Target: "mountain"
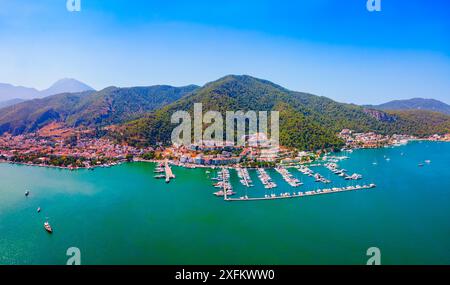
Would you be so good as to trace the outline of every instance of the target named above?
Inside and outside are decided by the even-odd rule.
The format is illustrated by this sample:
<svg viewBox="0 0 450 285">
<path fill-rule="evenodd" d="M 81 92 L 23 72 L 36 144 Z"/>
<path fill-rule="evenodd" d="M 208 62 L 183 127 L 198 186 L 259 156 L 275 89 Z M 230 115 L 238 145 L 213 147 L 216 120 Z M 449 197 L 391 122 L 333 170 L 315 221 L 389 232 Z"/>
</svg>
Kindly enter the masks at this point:
<svg viewBox="0 0 450 285">
<path fill-rule="evenodd" d="M 192 114 L 194 103 L 202 103 L 204 112 L 212 110 L 221 112 L 225 118 L 225 111 L 251 110 L 260 111 L 276 110 L 280 112 L 280 143 L 284 146 L 307 150 L 325 148 L 340 147 L 343 142 L 335 135 L 345 127 L 360 132 L 374 131 L 383 134 L 408 134 L 420 136 L 450 132 L 450 116 L 425 110 L 385 111 L 352 104 L 338 103 L 328 98 L 300 92 L 292 91 L 271 82 L 245 75 L 229 75 L 200 87 L 192 85 L 183 87 L 159 86 L 125 88 L 109 87 L 99 91 L 88 91 L 77 93 L 65 93 L 23 102 L 0 110 L 0 133 L 9 132 L 16 134 L 34 131 L 45 125 L 55 121 L 69 127 L 85 126 L 93 127 L 117 125 L 107 134 L 119 141 L 125 141 L 133 145 L 154 145 L 159 142 L 170 145 L 172 129 L 176 126 L 171 123 L 171 116 L 175 111 L 184 110 Z"/>
<path fill-rule="evenodd" d="M 123 139 L 133 144 L 155 144 L 159 142 L 170 144 L 171 131 L 174 126 L 170 120 L 171 114 L 179 110 L 189 111 L 192 115 L 194 103 L 202 103 L 204 111 L 210 110 L 219 111 L 224 117 L 226 111 L 250 110 L 263 111 L 280 110 L 280 141 L 282 145 L 304 149 L 339 146 L 343 143 L 337 137 L 335 133 L 341 126 L 354 127 L 359 127 L 359 125 L 350 121 L 356 116 L 361 116 L 375 124 L 377 120 L 363 112 L 363 108 L 351 105 L 337 103 L 327 98 L 299 92 L 294 92 L 268 81 L 244 75 L 240 76 L 230 75 L 213 82 L 209 83 L 177 101 L 154 112 L 143 118 L 127 123 L 120 130 L 121 136 L 114 136 L 119 140 Z"/>
<path fill-rule="evenodd" d="M 0 100 L 3 101 L 11 100 L 16 98 L 27 99 L 31 99 L 40 96 L 40 95 L 39 91 L 33 88 L 29 88 L 20 86 L 14 86 L 10 84 L 2 83 L 0 83 Z"/>
<path fill-rule="evenodd" d="M 15 98 L 17 99 L 12 99 L 4 101 L 1 101 L 0 104 L 0 109 L 6 107 L 14 105 L 22 102 L 26 100 Z"/>
<path fill-rule="evenodd" d="M 440 101 L 434 99 L 414 98 L 413 99 L 403 100 L 396 100 L 392 101 L 379 105 L 371 106 L 367 106 L 375 109 L 384 110 L 426 110 L 435 112 L 439 112 L 450 116 L 450 105 L 444 103 Z"/>
<path fill-rule="evenodd" d="M 77 80 L 68 78 L 64 78 L 59 80 L 52 85 L 48 88 L 44 90 L 40 91 L 41 98 L 42 97 L 44 97 L 56 94 L 65 93 L 76 93 L 86 91 L 91 91 L 95 90 L 91 87 Z"/>
<path fill-rule="evenodd" d="M 434 134 L 450 133 L 450 116 L 441 113 L 424 110 L 405 110 L 401 111 L 388 111 L 386 112 L 392 116 L 400 118 L 400 120 L 397 120 L 391 123 L 386 126 L 386 130 L 390 133 L 405 134 L 412 134 L 421 137 L 428 136 Z"/>
<path fill-rule="evenodd" d="M 30 88 L 19 86 L 14 86 L 10 84 L 0 83 L 0 101 L 8 101 L 14 99 L 19 99 L 26 100 L 44 97 L 61 93 L 76 93 L 78 92 L 94 90 L 93 88 L 77 80 L 65 78 L 57 81 L 48 88 L 44 90 L 40 91 L 34 88 Z"/>
<path fill-rule="evenodd" d="M 1 109 L 0 112 L 0 133 L 9 132 L 15 134 L 34 131 L 47 124 L 55 121 L 60 122 L 69 127 L 84 126 L 89 126 L 93 127 L 126 122 L 129 120 L 135 119 L 150 111 L 154 110 L 175 101 L 198 87 L 193 85 L 182 87 L 160 86 L 124 88 L 109 87 L 97 92 L 93 91 L 87 91 L 76 93 L 64 93 L 50 96 L 40 99 L 34 99 Z"/>
<path fill-rule="evenodd" d="M 385 112 L 351 104 L 339 103 L 327 98 L 305 93 L 292 91 L 268 81 L 244 75 L 239 76 L 231 75 L 209 83 L 186 96 L 137 120 L 126 123 L 116 132 L 111 135 L 119 141 L 123 140 L 135 145 L 151 145 L 159 142 L 170 144 L 171 131 L 175 125 L 170 122 L 171 114 L 179 110 L 185 110 L 192 114 L 194 103 L 202 103 L 204 112 L 211 110 L 220 111 L 224 117 L 226 111 L 248 110 L 265 111 L 276 110 L 280 111 L 280 143 L 285 146 L 303 149 L 316 149 L 324 147 L 339 147 L 342 143 L 335 134 L 344 128 L 348 128 L 358 131 L 374 131 L 384 134 L 403 133 L 417 135 L 426 135 L 438 132 L 450 132 L 450 116 L 441 115 L 430 124 L 421 126 L 421 123 L 414 120 L 416 114 L 396 112 Z M 421 120 L 437 116 L 436 113 L 421 111 Z"/>
</svg>

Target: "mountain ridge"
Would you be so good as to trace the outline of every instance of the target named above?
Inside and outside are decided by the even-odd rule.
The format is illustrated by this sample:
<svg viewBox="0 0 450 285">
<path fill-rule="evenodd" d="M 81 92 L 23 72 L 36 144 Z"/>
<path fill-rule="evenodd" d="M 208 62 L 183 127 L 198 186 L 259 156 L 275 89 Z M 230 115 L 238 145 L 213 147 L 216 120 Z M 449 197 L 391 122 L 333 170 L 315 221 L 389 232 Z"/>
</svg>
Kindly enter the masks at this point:
<svg viewBox="0 0 450 285">
<path fill-rule="evenodd" d="M 339 147 L 341 143 L 336 134 L 344 128 L 348 128 L 363 132 L 372 131 L 387 134 L 396 134 L 396 128 L 409 131 L 413 134 L 427 134 L 426 130 L 420 129 L 411 118 L 407 119 L 403 118 L 404 114 L 374 110 L 352 104 L 339 103 L 328 98 L 307 93 L 292 91 L 266 80 L 256 78 L 246 75 L 229 75 L 208 83 L 186 96 L 172 103 L 141 118 L 123 125 L 119 132 L 113 135 L 118 141 L 122 140 L 132 144 L 148 144 L 152 145 L 157 143 L 170 144 L 170 134 L 174 126 L 170 122 L 170 114 L 181 109 L 192 113 L 194 103 L 203 103 L 203 110 L 213 110 L 223 113 L 228 110 L 248 110 L 265 111 L 276 110 L 280 111 L 280 143 L 285 146 L 303 149 L 326 147 Z M 431 131 L 441 130 L 445 131 L 450 130 L 445 123 L 450 121 L 450 117 L 446 116 L 441 121 L 436 120 L 440 125 Z M 285 107 L 280 109 L 280 105 Z"/>
<path fill-rule="evenodd" d="M 384 110 L 426 110 L 430 111 L 444 113 L 442 114 L 450 115 L 450 105 L 438 100 L 429 98 L 419 98 L 417 97 L 415 98 L 399 100 L 394 100 L 378 105 L 367 105 L 366 107 L 375 109 Z"/>
<path fill-rule="evenodd" d="M 8 100 L 4 101 L 1 101 L 0 104 L 0 109 L 3 108 L 10 106 L 26 101 L 27 100 L 24 100 L 19 98 L 16 98 Z"/>
<path fill-rule="evenodd" d="M 342 142 L 337 136 L 338 131 L 347 128 L 360 132 L 373 131 L 382 134 L 406 134 L 422 136 L 438 133 L 450 132 L 450 116 L 438 113 L 420 110 L 398 111 L 384 111 L 354 104 L 340 103 L 326 97 L 302 92 L 292 91 L 269 81 L 245 75 L 228 75 L 210 82 L 201 87 L 193 85 L 178 87 L 159 85 L 144 87 L 129 87 L 125 88 L 109 87 L 99 91 L 89 91 L 78 93 L 65 93 L 24 102 L 0 110 L 0 133 L 7 132 L 18 134 L 34 131 L 51 122 L 59 122 L 68 127 L 99 127 L 117 125 L 109 135 L 117 140 L 134 145 L 154 145 L 158 143 L 170 144 L 170 136 L 174 126 L 169 118 L 173 112 L 181 110 L 192 112 L 194 103 L 202 103 L 204 112 L 209 110 L 218 111 L 223 114 L 227 111 L 268 111 L 275 110 L 280 112 L 280 140 L 283 145 L 300 149 L 332 148 L 341 146 Z"/>
<path fill-rule="evenodd" d="M 31 132 L 51 122 L 55 121 L 64 123 L 67 127 L 88 126 L 93 127 L 125 122 L 132 119 L 147 112 L 176 100 L 195 89 L 197 86 L 175 87 L 164 85 L 158 85 L 146 87 L 132 87 L 126 88 L 108 87 L 99 91 L 87 91 L 76 93 L 64 93 L 26 101 L 0 110 L 0 133 L 9 132 L 14 134 L 18 134 L 26 132 Z"/>
<path fill-rule="evenodd" d="M 69 78 L 63 78 L 55 82 L 47 88 L 42 90 L 37 90 L 36 88 L 32 88 L 20 86 L 16 86 L 8 83 L 0 83 L 0 104 L 6 104 L 5 102 L 13 100 L 28 100 L 45 97 L 62 93 L 76 93 L 86 91 L 93 91 L 94 89 L 88 85 L 82 82 L 75 79 Z"/>
</svg>

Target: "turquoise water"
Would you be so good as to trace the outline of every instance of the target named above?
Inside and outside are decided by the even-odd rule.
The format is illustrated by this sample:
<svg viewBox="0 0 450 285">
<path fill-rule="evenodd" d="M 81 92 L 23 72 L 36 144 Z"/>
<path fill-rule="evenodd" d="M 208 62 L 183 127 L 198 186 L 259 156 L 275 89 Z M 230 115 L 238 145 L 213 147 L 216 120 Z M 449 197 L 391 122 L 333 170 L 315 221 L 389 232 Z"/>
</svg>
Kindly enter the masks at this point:
<svg viewBox="0 0 450 285">
<path fill-rule="evenodd" d="M 225 202 L 211 194 L 215 191 L 204 169 L 173 168 L 177 178 L 169 184 L 153 178 L 154 163 L 131 163 L 109 168 L 74 171 L 5 164 L 0 164 L 0 264 L 66 264 L 66 249 L 73 246 L 80 248 L 82 264 L 366 264 L 366 250 L 373 246 L 380 248 L 382 264 L 450 264 L 450 143 L 415 142 L 403 147 L 355 151 L 339 165 L 348 170 L 362 174 L 365 178 L 357 184 L 377 183 L 376 189 L 282 200 L 247 202 Z M 256 187 L 246 190 L 239 184 L 235 171 L 231 170 L 232 182 L 238 192 L 252 196 L 263 196 L 266 192 L 258 180 L 254 170 L 249 171 Z M 306 183 L 297 190 L 304 191 L 325 187 L 292 168 L 292 173 Z M 333 181 L 333 186 L 341 186 L 349 183 L 322 167 L 313 168 Z M 268 171 L 279 186 L 278 192 L 293 192 L 292 188 L 274 171 Z M 52 235 L 45 233 L 43 223 L 47 218 L 55 229 Z M 418 163 L 430 159 L 432 163 L 418 168 Z M 23 194 L 28 189 L 32 192 L 27 199 Z M 43 208 L 41 213 L 35 212 L 38 207 Z"/>
</svg>

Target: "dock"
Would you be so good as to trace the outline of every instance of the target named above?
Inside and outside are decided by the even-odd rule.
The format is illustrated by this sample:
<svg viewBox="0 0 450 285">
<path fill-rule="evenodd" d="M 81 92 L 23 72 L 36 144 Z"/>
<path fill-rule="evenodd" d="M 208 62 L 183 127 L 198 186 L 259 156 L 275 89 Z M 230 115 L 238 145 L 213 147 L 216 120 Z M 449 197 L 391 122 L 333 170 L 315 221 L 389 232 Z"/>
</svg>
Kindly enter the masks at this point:
<svg viewBox="0 0 450 285">
<path fill-rule="evenodd" d="M 290 172 L 285 168 L 280 166 L 281 167 L 276 167 L 275 169 L 283 178 L 290 186 L 295 187 L 301 186 L 304 183 L 301 183 L 298 179 L 294 178 Z"/>
<path fill-rule="evenodd" d="M 175 175 L 174 175 L 170 166 L 168 162 L 168 160 L 166 160 L 165 163 L 165 179 L 166 183 L 169 183 L 170 181 L 170 179 L 175 179 Z"/>
<path fill-rule="evenodd" d="M 269 189 L 276 188 L 277 186 L 275 182 L 273 182 L 271 178 L 263 168 L 258 168 L 257 170 L 259 174 L 258 177 L 263 185 L 264 185 L 264 188 Z"/>
<path fill-rule="evenodd" d="M 353 173 L 352 175 L 348 175 L 346 172 L 348 171 L 344 169 L 339 169 L 338 165 L 335 163 L 326 163 L 325 165 L 325 169 L 326 168 L 332 172 L 340 177 L 344 178 L 346 180 L 357 180 L 362 179 L 362 175 L 361 174 Z"/>
<path fill-rule="evenodd" d="M 246 197 L 236 198 L 227 198 L 225 195 L 224 200 L 230 202 L 237 201 L 253 201 L 266 200 L 287 199 L 298 198 L 318 195 L 335 193 L 361 190 L 374 188 L 377 186 L 374 184 L 370 184 L 368 185 L 363 185 L 351 186 L 340 188 L 322 189 L 303 192 L 293 193 L 292 194 L 288 193 L 284 193 L 277 196 L 271 196 L 251 198 Z"/>
<path fill-rule="evenodd" d="M 212 194 L 219 196 L 224 196 L 224 199 L 228 199 L 228 196 L 234 195 L 235 193 L 232 188 L 231 184 L 229 181 L 230 176 L 229 171 L 228 169 L 224 168 L 223 167 L 221 171 L 219 171 L 217 179 L 218 181 L 214 186 L 214 187 L 219 188 L 221 188 L 221 190 Z"/>
<path fill-rule="evenodd" d="M 253 186 L 252 181 L 249 174 L 247 169 L 245 168 L 236 168 L 236 170 L 237 174 L 240 179 L 241 184 L 247 187 L 251 187 Z"/>
<path fill-rule="evenodd" d="M 310 177 L 314 177 L 316 181 L 317 182 L 321 182 L 327 184 L 332 182 L 321 175 L 319 173 L 315 173 L 309 168 L 303 165 L 299 165 L 301 166 L 296 167 L 298 171 Z"/>
</svg>

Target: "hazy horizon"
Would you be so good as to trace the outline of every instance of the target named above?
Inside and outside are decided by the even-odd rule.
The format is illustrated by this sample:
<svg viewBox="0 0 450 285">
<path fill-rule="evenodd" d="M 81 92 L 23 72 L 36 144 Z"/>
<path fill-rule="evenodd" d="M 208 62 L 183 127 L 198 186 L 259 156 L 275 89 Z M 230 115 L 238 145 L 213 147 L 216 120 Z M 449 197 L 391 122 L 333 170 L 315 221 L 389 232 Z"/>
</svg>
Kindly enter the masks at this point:
<svg viewBox="0 0 450 285">
<path fill-rule="evenodd" d="M 446 104 L 450 105 L 450 101 L 442 100 L 437 99 L 432 97 L 410 97 L 406 98 L 397 98 L 390 100 L 385 101 L 380 103 L 381 104 L 399 100 L 422 99 L 432 99 L 440 101 Z M 28 100 L 47 97 L 45 96 L 38 96 L 26 98 L 21 98 L 13 96 L 8 98 L 2 98 L 0 95 L 0 103 L 17 99 L 21 99 Z M 94 89 L 97 91 L 112 87 L 124 88 L 139 87 L 146 87 L 156 85 L 169 85 L 167 84 L 162 83 L 160 84 L 147 85 L 129 86 L 119 86 L 113 85 L 104 87 L 99 89 Z M 36 89 L 35 87 L 29 86 L 11 85 L 17 87 L 21 87 L 34 89 L 39 92 L 44 91 L 49 88 L 43 89 Z M 201 87 L 210 82 L 206 82 L 203 84 L 193 84 L 195 83 L 184 85 L 177 85 L 179 86 L 170 85 L 176 87 L 182 87 L 190 85 L 196 85 Z M 352 102 L 344 102 L 347 103 L 361 105 L 380 105 L 378 104 L 374 104 L 370 103 L 360 104 Z M 54 81 L 56 82 L 64 79 L 77 80 L 76 78 L 69 78 L 65 77 Z M 293 91 L 311 93 L 306 91 L 298 90 L 289 90 Z M 4 82 L 0 82 L 0 84 L 11 84 Z M 80 82 L 90 86 L 90 85 L 85 82 Z M 247 74 L 246 75 L 254 77 L 254 76 Z M 317 94 L 313 94 L 313 95 L 321 96 Z M 236 75 L 234 74 L 227 74 L 230 75 Z M 264 78 L 258 78 L 261 79 L 266 79 Z M 276 84 L 276 82 L 271 82 Z M 228 75 L 224 75 L 223 77 Z M 335 100 L 338 102 L 340 101 Z M 47 95 L 50 96 L 52 95 Z M 332 99 L 334 98 L 329 98 Z"/>
</svg>

